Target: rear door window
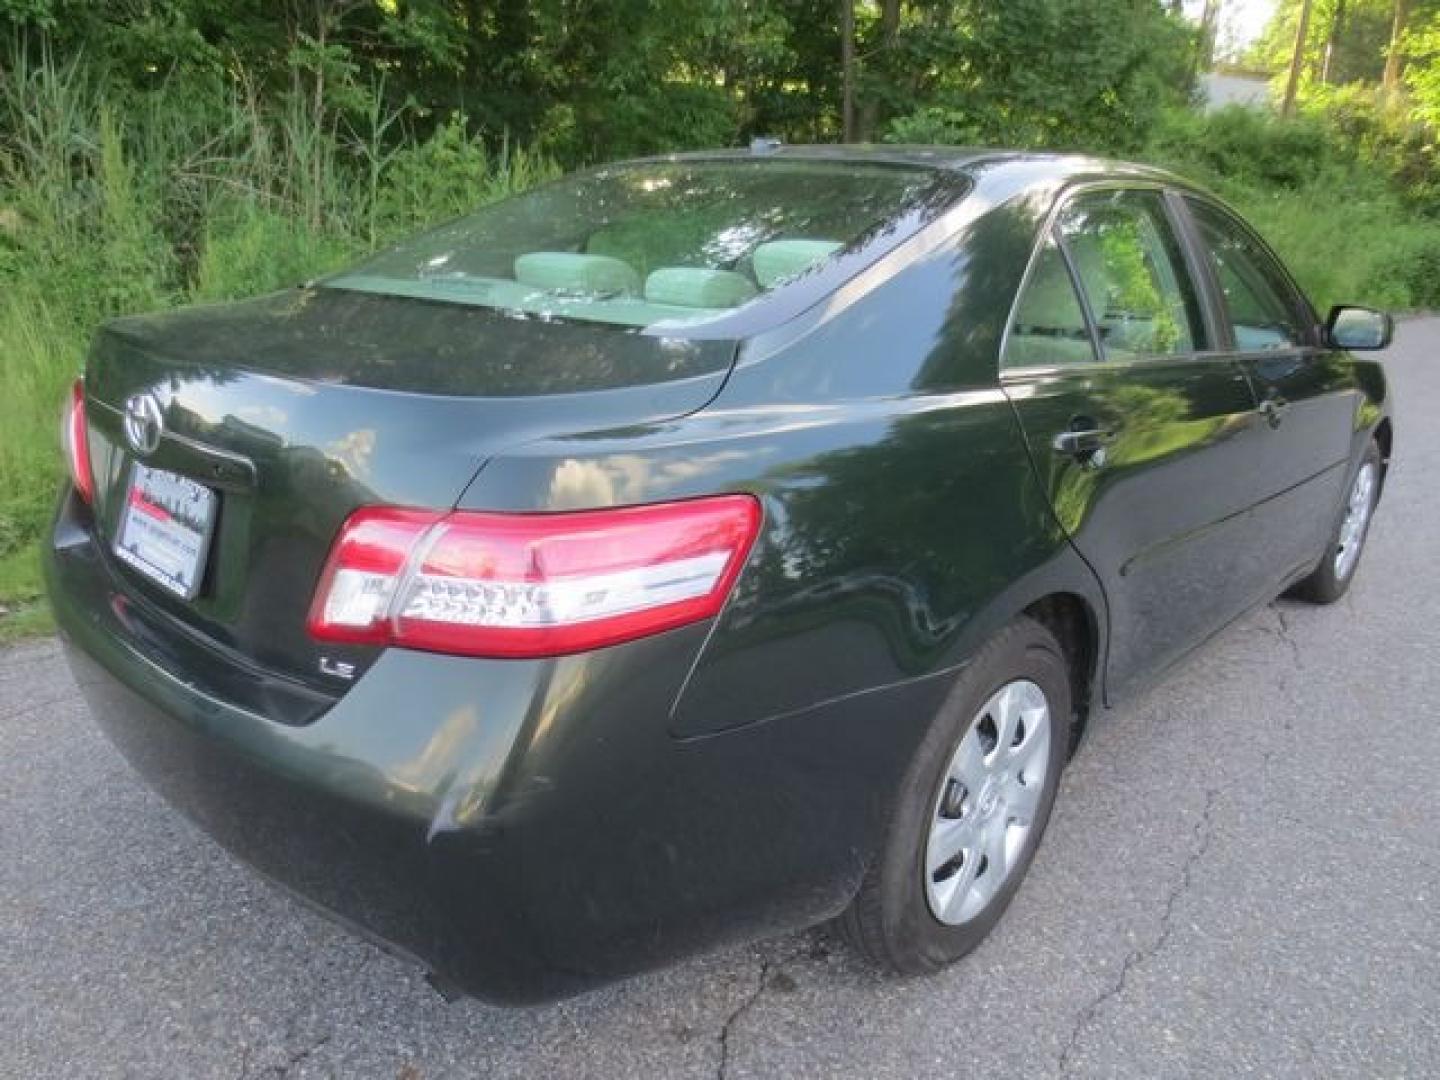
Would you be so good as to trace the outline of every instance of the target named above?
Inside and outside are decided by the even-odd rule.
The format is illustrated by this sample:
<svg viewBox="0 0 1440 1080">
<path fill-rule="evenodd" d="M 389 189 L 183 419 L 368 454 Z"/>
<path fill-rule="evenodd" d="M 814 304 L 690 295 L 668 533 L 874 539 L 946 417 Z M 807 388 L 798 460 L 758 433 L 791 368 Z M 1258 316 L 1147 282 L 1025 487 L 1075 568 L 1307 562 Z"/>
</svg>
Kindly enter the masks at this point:
<svg viewBox="0 0 1440 1080">
<path fill-rule="evenodd" d="M 1015 307 L 1002 364 L 1007 368 L 1060 366 L 1095 362 L 1096 357 L 1085 314 L 1068 267 L 1052 233 L 1039 252 Z"/>
<path fill-rule="evenodd" d="M 1246 352 L 1294 348 L 1307 344 L 1306 319 L 1295 303 L 1293 291 L 1280 267 L 1258 242 L 1230 215 L 1215 205 L 1201 200 L 1186 199 L 1201 241 L 1209 257 L 1221 291 L 1237 350 Z"/>
<path fill-rule="evenodd" d="M 1127 360 L 1148 356 L 1173 356 L 1204 350 L 1207 345 L 1199 300 L 1160 192 L 1147 189 L 1094 192 L 1078 196 L 1064 207 L 1058 223 L 1060 237 L 1074 265 L 1106 360 Z"/>
</svg>

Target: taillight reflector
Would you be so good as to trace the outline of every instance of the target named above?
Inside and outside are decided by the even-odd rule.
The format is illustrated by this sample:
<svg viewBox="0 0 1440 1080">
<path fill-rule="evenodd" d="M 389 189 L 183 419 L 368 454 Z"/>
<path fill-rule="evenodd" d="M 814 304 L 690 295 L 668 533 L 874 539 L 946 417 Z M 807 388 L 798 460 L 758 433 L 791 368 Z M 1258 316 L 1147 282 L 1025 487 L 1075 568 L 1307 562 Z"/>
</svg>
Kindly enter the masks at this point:
<svg viewBox="0 0 1440 1080">
<path fill-rule="evenodd" d="M 754 541 L 761 517 L 759 503 L 749 495 L 730 495 L 679 502 L 590 511 L 522 514 L 457 511 L 446 514 L 384 508 L 359 509 L 343 525 L 323 573 L 307 623 L 311 635 L 321 640 L 387 644 L 440 652 L 499 657 L 556 656 L 616 644 L 717 615 Z"/>
<path fill-rule="evenodd" d="M 89 450 L 83 379 L 77 379 L 73 384 L 63 412 L 61 430 L 61 437 L 72 483 L 79 496 L 88 504 L 94 500 L 94 483 Z"/>
</svg>

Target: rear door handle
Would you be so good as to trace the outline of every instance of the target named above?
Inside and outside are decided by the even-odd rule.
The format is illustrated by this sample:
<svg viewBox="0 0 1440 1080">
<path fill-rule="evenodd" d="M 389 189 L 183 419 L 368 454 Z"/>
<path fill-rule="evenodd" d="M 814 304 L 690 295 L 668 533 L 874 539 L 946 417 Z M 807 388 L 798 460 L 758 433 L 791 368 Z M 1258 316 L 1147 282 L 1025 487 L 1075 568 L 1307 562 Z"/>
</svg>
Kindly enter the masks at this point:
<svg viewBox="0 0 1440 1080">
<path fill-rule="evenodd" d="M 1280 394 L 1273 392 L 1260 402 L 1257 410 L 1266 420 L 1272 428 L 1279 427 L 1290 407 L 1290 403 Z"/>
<path fill-rule="evenodd" d="M 1114 432 L 1109 430 L 1097 427 L 1079 427 L 1057 433 L 1052 442 L 1052 447 L 1058 453 L 1074 458 L 1088 468 L 1099 468 L 1105 464 L 1107 444 L 1114 440 Z"/>
</svg>

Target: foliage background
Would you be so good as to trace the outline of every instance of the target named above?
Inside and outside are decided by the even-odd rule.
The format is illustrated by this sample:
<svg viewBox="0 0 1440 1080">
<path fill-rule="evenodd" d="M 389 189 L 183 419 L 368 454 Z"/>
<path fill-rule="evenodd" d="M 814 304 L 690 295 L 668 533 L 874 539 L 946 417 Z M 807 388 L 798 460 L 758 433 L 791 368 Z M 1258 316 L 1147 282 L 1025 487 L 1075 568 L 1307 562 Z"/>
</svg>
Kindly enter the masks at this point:
<svg viewBox="0 0 1440 1080">
<path fill-rule="evenodd" d="M 1203 114 L 1192 97 L 1210 46 L 1172 3 L 1149 0 L 413 0 L 0 0 L 0 637 L 44 626 L 34 554 L 60 476 L 55 433 L 59 404 L 98 321 L 116 314 L 252 294 L 295 283 L 404 233 L 590 161 L 775 136 L 796 142 L 854 139 L 1077 149 L 1167 163 L 1220 190 L 1268 234 L 1321 306 L 1340 299 L 1406 308 L 1440 304 L 1440 188 L 1434 135 L 1440 119 L 1440 3 L 1392 0 L 1316 0 L 1301 55 L 1301 114 L 1290 119 L 1238 110 Z M 1278 70 L 1292 57 L 1300 0 L 1285 0 L 1248 61 Z M 851 78 L 841 62 L 846 14 L 853 25 Z"/>
</svg>

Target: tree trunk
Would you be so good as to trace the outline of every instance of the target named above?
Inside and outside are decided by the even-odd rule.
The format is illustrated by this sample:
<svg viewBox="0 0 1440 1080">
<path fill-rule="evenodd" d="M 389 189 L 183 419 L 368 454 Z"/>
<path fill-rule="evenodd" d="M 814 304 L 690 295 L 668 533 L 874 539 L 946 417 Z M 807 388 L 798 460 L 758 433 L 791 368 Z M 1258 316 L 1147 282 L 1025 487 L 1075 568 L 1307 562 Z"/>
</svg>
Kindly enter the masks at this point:
<svg viewBox="0 0 1440 1080">
<path fill-rule="evenodd" d="M 464 78 L 466 89 L 472 92 L 480 80 L 480 73 L 484 50 L 483 29 L 483 3 L 479 0 L 465 0 L 463 10 L 466 32 L 464 55 Z"/>
<path fill-rule="evenodd" d="M 1383 88 L 1388 92 L 1393 93 L 1398 90 L 1404 63 L 1402 41 L 1408 21 L 1410 5 L 1410 0 L 1394 0 L 1391 36 L 1382 81 Z"/>
<path fill-rule="evenodd" d="M 1336 0 L 1335 6 L 1324 52 L 1321 73 L 1321 82 L 1330 85 L 1335 76 L 1335 56 L 1341 36 L 1344 30 L 1346 7 L 1345 0 Z"/>
<path fill-rule="evenodd" d="M 1194 75 L 1198 76 L 1209 71 L 1213 63 L 1221 4 L 1221 0 L 1206 0 L 1202 14 L 1196 48 L 1194 67 Z"/>
<path fill-rule="evenodd" d="M 1312 0 L 1301 0 L 1301 5 L 1294 46 L 1281 112 L 1282 117 L 1294 116 L 1300 78 L 1303 65 L 1312 5 Z"/>
<path fill-rule="evenodd" d="M 499 0 L 492 4 L 494 23 L 493 35 L 487 46 L 488 56 L 500 59 L 484 77 L 487 101 L 487 113 L 503 125 L 507 137 L 512 134 L 527 140 L 531 137 L 539 113 L 538 90 L 533 77 L 529 49 L 533 33 L 533 5 L 526 0 Z"/>
<path fill-rule="evenodd" d="M 842 78 L 842 141 L 846 143 L 853 142 L 855 137 L 855 100 L 854 96 L 855 68 L 854 17 L 854 0 L 840 0 L 840 19 Z"/>
<path fill-rule="evenodd" d="M 878 53 L 883 55 L 894 47 L 899 30 L 901 10 L 901 0 L 881 0 L 880 9 L 880 20 L 881 38 Z M 873 141 L 880 117 L 880 101 L 869 98 L 860 102 L 856 136 L 863 142 Z"/>
</svg>

